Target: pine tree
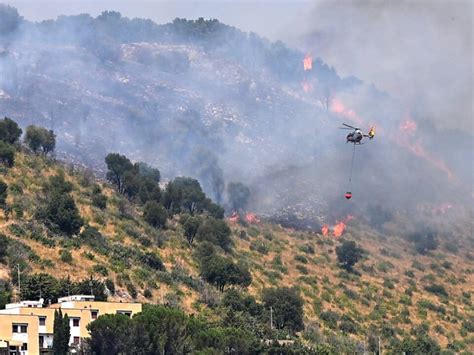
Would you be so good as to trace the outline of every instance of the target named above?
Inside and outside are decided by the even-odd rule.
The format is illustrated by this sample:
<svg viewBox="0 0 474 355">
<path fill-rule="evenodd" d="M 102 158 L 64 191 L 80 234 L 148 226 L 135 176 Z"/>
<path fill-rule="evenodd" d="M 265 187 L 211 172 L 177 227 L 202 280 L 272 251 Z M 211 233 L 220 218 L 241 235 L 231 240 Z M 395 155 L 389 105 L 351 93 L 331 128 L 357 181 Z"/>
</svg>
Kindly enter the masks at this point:
<svg viewBox="0 0 474 355">
<path fill-rule="evenodd" d="M 61 309 L 55 311 L 55 315 L 53 329 L 54 333 L 53 340 L 53 355 L 66 355 L 69 349 L 70 327 L 69 322 L 69 318 L 67 314 L 63 317 Z"/>
</svg>

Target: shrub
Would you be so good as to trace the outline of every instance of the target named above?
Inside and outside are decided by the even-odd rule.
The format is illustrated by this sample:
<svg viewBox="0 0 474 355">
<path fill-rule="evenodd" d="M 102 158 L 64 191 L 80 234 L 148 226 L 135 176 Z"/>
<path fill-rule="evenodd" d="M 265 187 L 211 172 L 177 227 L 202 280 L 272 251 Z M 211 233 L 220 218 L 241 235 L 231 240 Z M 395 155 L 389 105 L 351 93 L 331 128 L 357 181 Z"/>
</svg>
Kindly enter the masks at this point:
<svg viewBox="0 0 474 355">
<path fill-rule="evenodd" d="M 303 265 L 298 264 L 297 266 L 296 264 L 296 269 L 302 273 L 302 274 L 307 275 L 309 272 L 307 268 Z"/>
<path fill-rule="evenodd" d="M 153 295 L 150 289 L 148 289 L 148 288 L 144 290 L 144 297 L 148 299 L 150 299 L 154 296 Z"/>
<path fill-rule="evenodd" d="M 262 298 L 265 309 L 270 309 L 271 306 L 274 312 L 273 321 L 277 329 L 287 329 L 294 332 L 300 331 L 304 328 L 303 317 L 303 300 L 296 289 L 285 287 L 279 288 L 268 288 L 263 290 Z"/>
<path fill-rule="evenodd" d="M 448 297 L 448 294 L 444 286 L 437 284 L 431 284 L 433 285 L 425 286 L 425 290 L 439 296 Z"/>
<path fill-rule="evenodd" d="M 71 264 L 73 261 L 73 259 L 71 254 L 68 250 L 62 249 L 59 254 L 60 254 L 60 260 L 63 262 Z"/>
<path fill-rule="evenodd" d="M 353 266 L 362 258 L 363 254 L 363 249 L 357 246 L 354 241 L 343 241 L 341 246 L 336 247 L 336 251 L 337 257 L 341 267 L 348 271 L 352 271 Z"/>
<path fill-rule="evenodd" d="M 97 273 L 103 276 L 107 276 L 108 275 L 108 271 L 105 265 L 97 264 L 93 266 L 93 272 Z"/>
<path fill-rule="evenodd" d="M 107 197 L 104 195 L 100 193 L 98 194 L 94 194 L 92 197 L 92 205 L 100 209 L 105 209 L 107 205 Z"/>
<path fill-rule="evenodd" d="M 167 218 L 168 218 L 168 214 L 165 208 L 161 205 L 155 201 L 148 201 L 144 207 L 144 215 L 143 213 L 144 220 L 152 226 L 158 228 L 162 228 L 165 226 Z"/>
<path fill-rule="evenodd" d="M 320 313 L 319 318 L 324 321 L 324 322 L 328 327 L 332 329 L 336 329 L 337 327 L 337 322 L 339 321 L 340 317 L 338 313 L 328 310 L 330 311 L 324 311 Z"/>
<path fill-rule="evenodd" d="M 262 241 L 257 239 L 258 240 L 253 240 L 250 245 L 250 249 L 252 250 L 256 250 L 259 253 L 263 255 L 267 255 L 269 251 L 269 249 L 266 243 Z"/>
<path fill-rule="evenodd" d="M 303 255 L 297 255 L 294 257 L 295 261 L 298 261 L 304 264 L 307 264 L 308 262 L 307 258 Z"/>
<path fill-rule="evenodd" d="M 6 166 L 10 168 L 13 167 L 15 158 L 15 149 L 9 144 L 2 141 L 0 141 L 0 162 L 2 163 Z"/>
</svg>

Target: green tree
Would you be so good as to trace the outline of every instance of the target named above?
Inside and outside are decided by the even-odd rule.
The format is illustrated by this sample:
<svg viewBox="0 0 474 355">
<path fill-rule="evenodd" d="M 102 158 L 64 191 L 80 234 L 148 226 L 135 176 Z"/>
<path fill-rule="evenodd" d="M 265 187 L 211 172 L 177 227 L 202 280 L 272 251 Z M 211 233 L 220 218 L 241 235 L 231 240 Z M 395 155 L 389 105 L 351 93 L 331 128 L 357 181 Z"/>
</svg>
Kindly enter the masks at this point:
<svg viewBox="0 0 474 355">
<path fill-rule="evenodd" d="M 163 206 L 158 203 L 154 201 L 148 201 L 144 207 L 144 211 L 143 215 L 145 221 L 154 227 L 158 228 L 162 228 L 165 226 L 168 215 L 167 211 Z"/>
<path fill-rule="evenodd" d="M 43 154 L 47 154 L 55 150 L 55 141 L 56 137 L 53 131 L 45 129 L 45 128 L 33 125 L 27 126 L 24 141 L 31 150 L 35 153 L 37 153 L 41 150 Z"/>
<path fill-rule="evenodd" d="M 4 182 L 1 179 L 0 182 L 0 208 L 5 209 L 6 207 L 6 200 L 8 193 L 8 185 Z"/>
<path fill-rule="evenodd" d="M 16 122 L 7 117 L 6 117 L 2 120 L 0 120 L 0 140 L 11 145 L 16 143 L 19 139 L 20 138 L 22 133 L 22 129 L 20 128 Z"/>
<path fill-rule="evenodd" d="M 191 246 L 202 222 L 201 218 L 197 216 L 188 216 L 184 219 L 183 226 L 184 230 L 184 234 L 190 246 Z"/>
<path fill-rule="evenodd" d="M 189 353 L 192 347 L 191 336 L 194 330 L 194 321 L 187 316 L 184 312 L 170 307 L 153 305 L 144 305 L 143 312 L 136 314 L 133 318 L 133 323 L 138 331 L 145 333 L 147 342 L 141 346 L 146 349 L 149 354 L 182 354 Z"/>
<path fill-rule="evenodd" d="M 7 250 L 9 242 L 9 240 L 4 234 L 0 234 L 0 263 L 4 262 L 5 260 L 5 258 L 8 254 Z"/>
<path fill-rule="evenodd" d="M 348 241 L 344 240 L 342 245 L 336 247 L 336 252 L 338 260 L 342 268 L 348 271 L 352 271 L 353 266 L 363 257 L 363 249 L 357 246 L 354 241 Z"/>
<path fill-rule="evenodd" d="M 105 160 L 108 170 L 106 177 L 112 184 L 116 185 L 119 193 L 122 194 L 125 192 L 125 187 L 123 182 L 125 173 L 132 171 L 134 167 L 130 160 L 126 156 L 115 153 L 111 153 L 106 156 Z"/>
<path fill-rule="evenodd" d="M 45 208 L 39 211 L 38 216 L 41 219 L 45 219 L 53 228 L 57 228 L 68 235 L 74 235 L 78 233 L 84 222 L 80 215 L 73 198 L 68 194 L 60 194 L 56 192 L 48 196 L 47 204 Z"/>
<path fill-rule="evenodd" d="M 16 8 L 6 5 L 0 3 L 0 35 L 6 35 L 10 33 L 15 31 L 18 27 L 22 20 Z"/>
<path fill-rule="evenodd" d="M 12 167 L 14 164 L 15 155 L 15 151 L 14 147 L 9 144 L 4 142 L 5 141 L 0 141 L 0 162 L 8 167 Z"/>
<path fill-rule="evenodd" d="M 88 341 L 90 347 L 91 353 L 99 355 L 109 355 L 132 353 L 133 348 L 132 347 L 131 339 L 133 332 L 132 326 L 133 324 L 131 319 L 124 315 L 119 314 L 115 315 L 110 314 L 106 314 L 99 317 L 93 322 L 88 324 L 87 328 L 90 333 L 90 338 Z"/>
<path fill-rule="evenodd" d="M 57 301 L 58 297 L 60 297 L 67 293 L 67 289 L 63 289 L 59 281 L 52 276 L 48 274 L 44 273 L 39 273 L 35 274 L 32 274 L 22 277 L 21 282 L 21 298 L 30 300 L 42 298 L 53 303 Z"/>
<path fill-rule="evenodd" d="M 55 311 L 53 330 L 54 334 L 53 335 L 53 355 L 67 355 L 69 348 L 70 330 L 69 319 L 67 314 L 63 317 L 61 308 Z"/>
<path fill-rule="evenodd" d="M 245 287 L 249 286 L 251 282 L 251 275 L 247 267 L 242 264 L 237 264 L 228 258 L 223 257 L 214 253 L 213 255 L 202 260 L 200 265 L 201 275 L 206 281 L 214 285 L 215 285 L 222 293 L 227 285 L 239 285 Z"/>
<path fill-rule="evenodd" d="M 230 251 L 232 247 L 231 231 L 225 221 L 212 218 L 206 218 L 200 225 L 196 234 L 196 239 L 200 241 L 206 241 L 210 242 L 215 245 L 219 246 L 226 251 Z"/>
<path fill-rule="evenodd" d="M 243 209 L 247 206 L 250 195 L 250 189 L 243 184 L 239 182 L 232 182 L 228 184 L 227 189 L 228 200 L 230 207 L 232 211 L 237 211 Z"/>
<path fill-rule="evenodd" d="M 137 168 L 139 176 L 143 178 L 148 179 L 153 182 L 158 183 L 160 182 L 161 175 L 159 170 L 150 166 L 143 162 L 138 162 L 140 163 L 135 164 Z"/>
<path fill-rule="evenodd" d="M 191 214 L 202 211 L 204 206 L 203 207 L 206 197 L 198 181 L 188 177 L 177 177 L 167 185 L 164 197 L 164 206 L 172 213 L 187 212 Z"/>
<path fill-rule="evenodd" d="M 295 288 L 282 287 L 280 288 L 268 288 L 263 290 L 262 298 L 265 310 L 269 311 L 271 306 L 273 313 L 273 318 L 274 326 L 278 329 L 287 329 L 293 332 L 301 331 L 304 327 L 303 318 L 303 300 Z"/>
</svg>

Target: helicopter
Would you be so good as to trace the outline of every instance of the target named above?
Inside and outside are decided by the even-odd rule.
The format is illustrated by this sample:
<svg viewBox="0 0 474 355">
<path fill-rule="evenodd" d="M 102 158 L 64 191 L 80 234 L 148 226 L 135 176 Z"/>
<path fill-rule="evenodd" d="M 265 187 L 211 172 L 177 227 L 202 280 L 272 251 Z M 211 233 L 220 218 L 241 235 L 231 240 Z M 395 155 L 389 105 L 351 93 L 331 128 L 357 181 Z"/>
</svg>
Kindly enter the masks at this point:
<svg viewBox="0 0 474 355">
<path fill-rule="evenodd" d="M 341 129 L 346 129 L 353 130 L 353 132 L 350 132 L 346 137 L 346 143 L 350 142 L 354 144 L 354 145 L 359 144 L 357 145 L 364 144 L 361 142 L 364 137 L 368 137 L 369 139 L 373 139 L 375 136 L 375 128 L 373 127 L 372 126 L 367 134 L 363 134 L 360 128 L 355 127 L 347 124 L 346 123 L 342 123 L 343 127 L 338 127 Z"/>
<path fill-rule="evenodd" d="M 352 177 L 353 167 L 355 152 L 355 146 L 363 144 L 361 141 L 364 137 L 368 137 L 371 141 L 375 136 L 375 128 L 372 126 L 367 134 L 363 134 L 360 128 L 355 127 L 342 122 L 343 127 L 338 127 L 341 129 L 348 129 L 353 131 L 349 133 L 346 137 L 346 143 L 352 143 L 354 144 L 353 148 L 351 164 L 350 171 L 349 183 L 349 187 L 347 191 L 343 196 L 348 200 L 352 198 L 352 191 L 351 193 L 350 188 Z"/>
</svg>

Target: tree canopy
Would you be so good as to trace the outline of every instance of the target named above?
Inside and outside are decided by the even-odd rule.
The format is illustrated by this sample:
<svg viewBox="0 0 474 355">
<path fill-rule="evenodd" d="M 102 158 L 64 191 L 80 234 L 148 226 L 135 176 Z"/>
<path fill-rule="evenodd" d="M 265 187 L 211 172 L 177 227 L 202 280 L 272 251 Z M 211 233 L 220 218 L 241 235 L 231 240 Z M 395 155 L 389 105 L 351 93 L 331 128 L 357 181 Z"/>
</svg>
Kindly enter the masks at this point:
<svg viewBox="0 0 474 355">
<path fill-rule="evenodd" d="M 272 308 L 274 326 L 278 329 L 287 329 L 293 332 L 301 331 L 304 327 L 303 318 L 303 301 L 296 288 L 283 287 L 279 288 L 268 288 L 263 290 L 262 298 L 265 309 L 268 311 Z"/>
<path fill-rule="evenodd" d="M 338 260 L 342 268 L 346 269 L 348 271 L 352 271 L 353 266 L 363 257 L 363 249 L 356 245 L 355 241 L 350 241 L 344 240 L 342 245 L 336 247 L 336 252 Z"/>
</svg>

